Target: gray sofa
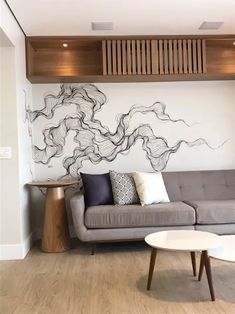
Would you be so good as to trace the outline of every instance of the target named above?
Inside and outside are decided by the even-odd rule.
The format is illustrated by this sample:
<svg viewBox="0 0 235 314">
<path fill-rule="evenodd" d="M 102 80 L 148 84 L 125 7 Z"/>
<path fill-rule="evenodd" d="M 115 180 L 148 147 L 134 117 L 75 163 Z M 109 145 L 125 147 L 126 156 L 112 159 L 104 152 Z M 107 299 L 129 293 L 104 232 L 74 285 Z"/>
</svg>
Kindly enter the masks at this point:
<svg viewBox="0 0 235 314">
<path fill-rule="evenodd" d="M 90 207 L 85 210 L 84 198 L 83 194 L 79 193 L 75 194 L 70 201 L 74 227 L 78 238 L 82 241 L 95 243 L 97 242 L 138 240 L 143 239 L 148 234 L 158 231 L 174 229 L 193 229 L 213 232 L 219 234 L 235 234 L 235 170 L 219 170 L 217 171 L 198 171 L 176 172 L 164 172 L 163 176 L 166 188 L 170 199 L 170 203 L 163 203 L 144 206 L 138 205 L 126 205 L 122 206 L 108 205 L 96 206 Z"/>
</svg>

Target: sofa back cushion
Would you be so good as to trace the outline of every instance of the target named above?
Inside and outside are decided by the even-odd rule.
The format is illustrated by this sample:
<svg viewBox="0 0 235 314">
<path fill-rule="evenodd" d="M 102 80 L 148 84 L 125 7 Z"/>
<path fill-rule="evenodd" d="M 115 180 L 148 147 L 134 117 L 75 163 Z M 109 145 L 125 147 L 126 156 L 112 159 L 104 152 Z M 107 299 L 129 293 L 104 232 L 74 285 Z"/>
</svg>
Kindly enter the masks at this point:
<svg viewBox="0 0 235 314">
<path fill-rule="evenodd" d="M 209 171 L 196 171 L 174 172 L 166 172 L 162 173 L 164 181 L 169 197 L 170 201 L 191 200 L 218 200 L 235 199 L 235 170 L 213 170 Z"/>
<path fill-rule="evenodd" d="M 84 190 L 85 205 L 86 207 L 87 208 L 91 206 L 104 205 L 108 205 L 113 204 L 113 199 L 111 183 L 109 173 L 101 174 L 90 174 L 80 173 L 82 179 Z"/>
</svg>

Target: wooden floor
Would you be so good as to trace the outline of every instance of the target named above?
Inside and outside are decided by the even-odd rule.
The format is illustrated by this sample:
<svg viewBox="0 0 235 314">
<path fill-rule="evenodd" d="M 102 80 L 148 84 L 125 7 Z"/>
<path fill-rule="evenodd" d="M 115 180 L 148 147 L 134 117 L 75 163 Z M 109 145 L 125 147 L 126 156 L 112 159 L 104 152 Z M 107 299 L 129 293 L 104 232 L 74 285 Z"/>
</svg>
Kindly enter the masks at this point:
<svg viewBox="0 0 235 314">
<path fill-rule="evenodd" d="M 154 313 L 159 314 L 163 313 L 176 314 L 215 314 L 220 313 L 235 314 L 235 265 L 223 262 L 212 260 L 212 267 L 216 297 L 216 302 L 211 302 L 205 274 L 203 274 L 202 282 L 198 282 L 192 275 L 190 255 L 183 253 L 158 252 L 155 271 L 153 276 L 152 287 L 150 291 L 146 291 L 147 274 L 149 265 L 150 249 L 143 243 L 119 244 L 105 244 L 99 245 L 94 256 L 89 255 L 90 251 L 89 246 L 77 242 L 74 244 L 75 248 L 65 253 L 50 254 L 40 252 L 39 246 L 35 246 L 23 261 L 5 261 L 0 263 L 1 269 L 1 285 L 0 314 L 47 314 L 51 313 L 62 314 L 137 314 Z"/>
</svg>

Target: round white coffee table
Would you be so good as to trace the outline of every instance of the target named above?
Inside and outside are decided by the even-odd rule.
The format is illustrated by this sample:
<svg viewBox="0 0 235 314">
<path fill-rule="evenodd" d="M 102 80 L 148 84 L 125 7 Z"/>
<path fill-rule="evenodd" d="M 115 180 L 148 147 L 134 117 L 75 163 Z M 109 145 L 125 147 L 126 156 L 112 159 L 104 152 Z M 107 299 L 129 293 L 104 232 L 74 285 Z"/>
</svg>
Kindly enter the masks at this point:
<svg viewBox="0 0 235 314">
<path fill-rule="evenodd" d="M 145 237 L 146 243 L 152 247 L 149 269 L 148 281 L 147 286 L 147 290 L 149 290 L 151 286 L 152 278 L 157 254 L 157 250 L 162 250 L 190 252 L 191 254 L 192 263 L 194 276 L 196 276 L 196 265 L 195 252 L 202 252 L 203 260 L 203 265 L 205 265 L 206 272 L 212 301 L 216 300 L 215 299 L 212 278 L 211 271 L 210 260 L 208 256 L 208 250 L 211 249 L 216 248 L 220 246 L 220 238 L 218 235 L 207 232 L 191 230 L 172 230 L 168 231 L 165 231 L 153 233 Z"/>
<path fill-rule="evenodd" d="M 223 236 L 220 236 L 220 241 L 221 243 L 219 247 L 218 248 L 210 249 L 208 252 L 209 257 L 212 258 L 228 262 L 232 262 L 235 263 L 235 235 L 227 235 Z M 205 264 L 203 258 L 203 256 L 201 256 L 200 266 L 198 280 L 200 281 L 202 276 L 204 265 Z"/>
</svg>

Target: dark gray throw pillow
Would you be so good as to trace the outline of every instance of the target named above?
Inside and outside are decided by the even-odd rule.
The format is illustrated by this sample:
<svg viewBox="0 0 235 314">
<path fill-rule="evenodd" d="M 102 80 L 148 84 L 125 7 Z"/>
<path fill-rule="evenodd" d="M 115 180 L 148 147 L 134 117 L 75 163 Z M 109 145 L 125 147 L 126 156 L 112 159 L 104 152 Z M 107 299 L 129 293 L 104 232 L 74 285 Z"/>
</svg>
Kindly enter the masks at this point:
<svg viewBox="0 0 235 314">
<path fill-rule="evenodd" d="M 85 203 L 86 208 L 93 206 L 102 205 L 107 205 L 114 204 L 113 199 L 110 177 L 109 173 L 101 174 L 90 174 L 80 173 L 82 180 L 84 189 L 84 193 Z"/>
<path fill-rule="evenodd" d="M 113 194 L 114 204 L 119 205 L 121 205 L 136 204 L 140 202 L 139 199 L 136 189 L 134 180 L 131 175 L 132 174 L 124 173 L 118 173 L 114 171 L 110 171 L 110 176 L 112 187 Z"/>
</svg>

